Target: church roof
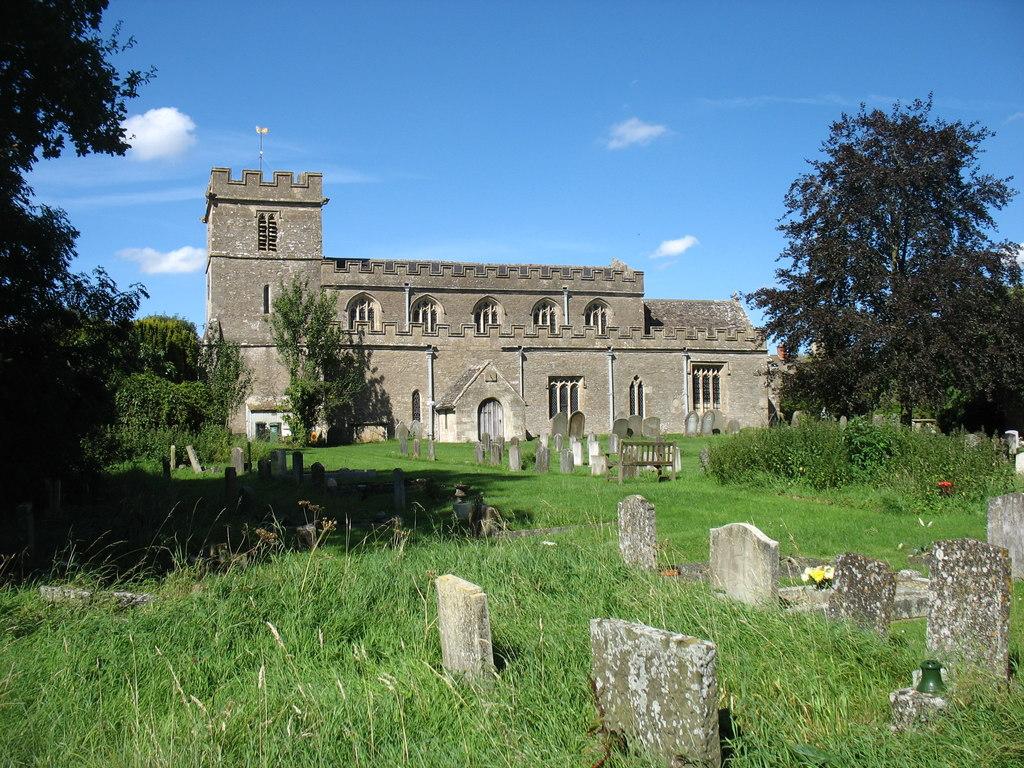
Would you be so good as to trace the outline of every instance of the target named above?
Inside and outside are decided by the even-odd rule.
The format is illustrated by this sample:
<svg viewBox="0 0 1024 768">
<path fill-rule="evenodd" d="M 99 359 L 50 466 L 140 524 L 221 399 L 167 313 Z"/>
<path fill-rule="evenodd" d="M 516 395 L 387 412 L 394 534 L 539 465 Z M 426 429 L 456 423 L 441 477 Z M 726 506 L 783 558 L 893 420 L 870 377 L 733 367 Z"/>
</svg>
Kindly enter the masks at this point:
<svg viewBox="0 0 1024 768">
<path fill-rule="evenodd" d="M 649 326 L 662 326 L 668 328 L 706 328 L 710 329 L 737 328 L 750 328 L 750 322 L 738 300 L 658 300 L 645 300 L 645 306 L 650 316 Z"/>
<path fill-rule="evenodd" d="M 469 368 L 458 377 L 449 387 L 438 401 L 436 405 L 437 409 L 453 408 L 462 394 L 486 366 L 487 362 Z"/>
</svg>

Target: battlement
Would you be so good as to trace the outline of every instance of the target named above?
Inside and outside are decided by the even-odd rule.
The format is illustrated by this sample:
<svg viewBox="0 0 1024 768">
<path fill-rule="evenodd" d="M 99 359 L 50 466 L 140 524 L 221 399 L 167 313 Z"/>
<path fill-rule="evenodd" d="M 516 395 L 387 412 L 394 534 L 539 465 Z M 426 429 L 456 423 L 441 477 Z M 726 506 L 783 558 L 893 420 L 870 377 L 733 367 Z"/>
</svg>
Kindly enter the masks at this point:
<svg viewBox="0 0 1024 768">
<path fill-rule="evenodd" d="M 562 285 L 571 286 L 583 283 L 600 283 L 602 291 L 615 289 L 632 294 L 643 294 L 644 272 L 616 266 L 591 266 L 527 264 L 495 264 L 451 261 L 409 261 L 380 259 L 326 258 L 323 274 L 324 285 L 338 281 L 345 282 L 343 276 L 356 279 L 351 282 L 373 284 L 394 282 L 413 281 L 421 285 L 452 285 L 452 280 L 527 280 L 537 282 L 548 282 L 557 289 Z"/>
<path fill-rule="evenodd" d="M 207 194 L 208 201 L 225 200 L 236 202 L 298 203 L 324 205 L 327 201 L 323 195 L 323 175 L 317 172 L 303 172 L 296 177 L 291 171 L 274 171 L 270 180 L 265 179 L 259 170 L 243 170 L 241 179 L 233 179 L 229 168 L 212 168 Z"/>
</svg>

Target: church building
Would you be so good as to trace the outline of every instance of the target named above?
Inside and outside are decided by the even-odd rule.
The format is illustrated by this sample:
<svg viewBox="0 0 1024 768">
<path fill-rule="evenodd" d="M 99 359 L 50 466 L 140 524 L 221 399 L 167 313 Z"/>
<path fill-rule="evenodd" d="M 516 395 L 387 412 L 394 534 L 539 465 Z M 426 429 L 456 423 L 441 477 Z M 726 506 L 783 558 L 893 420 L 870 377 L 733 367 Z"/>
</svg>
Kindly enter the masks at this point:
<svg viewBox="0 0 1024 768">
<path fill-rule="evenodd" d="M 398 423 L 420 422 L 423 435 L 441 441 L 474 441 L 482 434 L 526 437 L 550 431 L 551 420 L 557 413 L 585 413 L 587 432 L 609 433 L 614 419 L 635 415 L 660 418 L 662 432 L 684 432 L 687 414 L 715 411 L 745 427 L 768 424 L 767 347 L 737 301 L 645 299 L 644 274 L 615 260 L 610 266 L 573 266 L 324 258 L 322 242 L 322 174 L 275 172 L 271 181 L 248 169 L 236 180 L 226 168 L 212 169 L 204 220 L 207 226 L 206 305 L 207 331 L 239 344 L 254 375 L 254 388 L 231 427 L 252 437 L 265 432 L 287 433 L 283 418 L 287 374 L 272 343 L 269 318 L 279 288 L 298 275 L 312 289 L 336 294 L 339 324 L 359 339 L 368 357 L 368 391 L 341 425 L 331 426 L 331 442 L 391 435 Z"/>
</svg>

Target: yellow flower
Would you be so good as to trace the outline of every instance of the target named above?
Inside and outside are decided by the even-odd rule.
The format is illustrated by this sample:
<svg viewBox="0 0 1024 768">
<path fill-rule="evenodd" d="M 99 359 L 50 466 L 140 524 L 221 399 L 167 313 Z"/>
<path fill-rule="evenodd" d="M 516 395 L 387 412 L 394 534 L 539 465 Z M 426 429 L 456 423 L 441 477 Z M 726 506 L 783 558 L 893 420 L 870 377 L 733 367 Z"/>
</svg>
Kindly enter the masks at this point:
<svg viewBox="0 0 1024 768">
<path fill-rule="evenodd" d="M 817 567 L 810 570 L 810 576 L 814 581 L 815 583 L 819 583 L 827 578 L 826 569 L 823 567 Z"/>
</svg>

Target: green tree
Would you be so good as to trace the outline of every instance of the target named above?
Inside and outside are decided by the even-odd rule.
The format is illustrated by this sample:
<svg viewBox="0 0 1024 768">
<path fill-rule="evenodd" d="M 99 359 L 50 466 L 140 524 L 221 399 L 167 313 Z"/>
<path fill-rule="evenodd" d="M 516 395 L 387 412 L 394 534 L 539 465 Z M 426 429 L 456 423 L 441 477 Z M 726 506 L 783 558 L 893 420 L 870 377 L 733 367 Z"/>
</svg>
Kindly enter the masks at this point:
<svg viewBox="0 0 1024 768">
<path fill-rule="evenodd" d="M 811 170 L 795 179 L 785 198 L 786 213 L 779 228 L 789 242 L 779 259 L 790 263 L 776 271 L 778 286 L 759 289 L 748 298 L 765 313 L 767 334 L 778 339 L 796 359 L 785 385 L 793 395 L 816 403 L 838 415 L 865 412 L 886 398 L 898 403 L 903 421 L 908 423 L 916 406 L 941 407 L 951 386 L 970 395 L 989 392 L 1012 381 L 1019 390 L 1024 380 L 1012 339 L 1021 335 L 1009 322 L 1013 287 L 1022 277 L 1010 243 L 993 241 L 994 212 L 1005 206 L 1015 194 L 1005 180 L 982 172 L 978 160 L 982 143 L 992 133 L 975 123 L 947 122 L 933 117 L 930 97 L 905 106 L 898 103 L 888 112 L 862 109 L 833 123 L 819 159 L 810 162 Z"/>
<path fill-rule="evenodd" d="M 226 428 L 232 415 L 242 404 L 252 389 L 253 375 L 251 370 L 242 358 L 239 345 L 224 340 L 221 338 L 203 347 L 199 363 L 204 381 L 208 389 L 211 418 Z"/>
<path fill-rule="evenodd" d="M 147 316 L 134 322 L 134 334 L 140 368 L 175 382 L 197 381 L 199 372 L 199 338 L 194 324 L 182 318 L 165 316 Z"/>
<path fill-rule="evenodd" d="M 101 269 L 91 277 L 70 273 L 77 233 L 61 210 L 35 204 L 26 177 L 39 159 L 59 157 L 69 143 L 77 154 L 123 154 L 128 148 L 121 126 L 129 101 L 152 74 L 135 71 L 120 74 L 110 59 L 133 42 L 99 35 L 105 0 L 10 0 L 0 4 L 0 222 L 0 400 L 10 415 L 0 451 L 0 484 L 11 504 L 30 496 L 42 475 L 66 475 L 87 466 L 90 456 L 82 449 L 82 440 L 112 418 L 112 375 L 127 364 L 132 319 L 145 292 L 138 284 L 122 292 Z"/>
<path fill-rule="evenodd" d="M 286 391 L 291 413 L 289 424 L 295 437 L 305 443 L 313 430 L 330 425 L 340 411 L 353 403 L 366 386 L 366 359 L 362 346 L 336 324 L 336 295 L 320 291 L 309 292 L 305 282 L 295 276 L 289 284 L 282 284 L 274 303 L 270 319 L 273 340 L 289 375 L 289 385 Z"/>
</svg>

